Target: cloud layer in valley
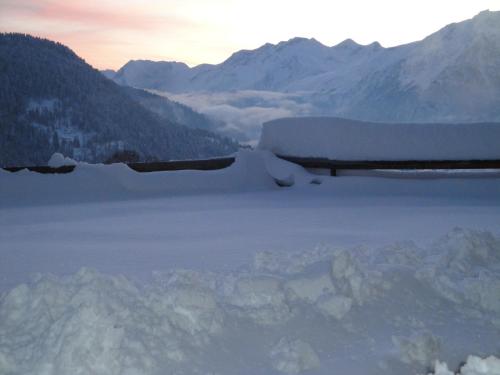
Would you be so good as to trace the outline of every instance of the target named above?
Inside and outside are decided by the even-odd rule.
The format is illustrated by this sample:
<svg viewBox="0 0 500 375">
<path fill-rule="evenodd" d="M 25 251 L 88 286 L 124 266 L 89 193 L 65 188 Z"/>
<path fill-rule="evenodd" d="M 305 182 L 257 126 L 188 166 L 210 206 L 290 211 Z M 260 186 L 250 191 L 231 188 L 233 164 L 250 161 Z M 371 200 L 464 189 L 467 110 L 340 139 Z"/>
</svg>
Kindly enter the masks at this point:
<svg viewBox="0 0 500 375">
<path fill-rule="evenodd" d="M 246 90 L 242 91 L 209 93 L 199 92 L 182 94 L 160 93 L 170 99 L 189 106 L 200 112 L 225 123 L 225 127 L 218 130 L 254 146 L 260 137 L 262 123 L 277 118 L 309 115 L 313 110 L 312 106 L 304 101 L 304 95 L 300 93 L 282 93 L 266 91 L 256 91 Z"/>
</svg>

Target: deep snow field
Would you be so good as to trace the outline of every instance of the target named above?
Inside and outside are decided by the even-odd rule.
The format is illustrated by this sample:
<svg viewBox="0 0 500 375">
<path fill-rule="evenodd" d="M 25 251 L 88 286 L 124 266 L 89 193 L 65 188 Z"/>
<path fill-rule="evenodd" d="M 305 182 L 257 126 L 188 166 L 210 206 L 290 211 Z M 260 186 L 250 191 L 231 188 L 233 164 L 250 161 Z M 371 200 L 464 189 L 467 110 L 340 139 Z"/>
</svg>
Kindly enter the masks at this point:
<svg viewBox="0 0 500 375">
<path fill-rule="evenodd" d="M 352 173 L 337 177 L 311 174 L 264 151 L 240 152 L 234 165 L 224 170 L 205 172 L 186 171 L 139 174 L 122 165 L 105 166 L 80 164 L 68 175 L 42 175 L 25 171 L 14 173 L 0 171 L 0 375 L 298 374 L 429 374 L 450 375 L 459 371 L 462 375 L 500 374 L 500 261 L 500 172 L 390 172 Z M 275 179 L 292 186 L 278 188 Z"/>
</svg>

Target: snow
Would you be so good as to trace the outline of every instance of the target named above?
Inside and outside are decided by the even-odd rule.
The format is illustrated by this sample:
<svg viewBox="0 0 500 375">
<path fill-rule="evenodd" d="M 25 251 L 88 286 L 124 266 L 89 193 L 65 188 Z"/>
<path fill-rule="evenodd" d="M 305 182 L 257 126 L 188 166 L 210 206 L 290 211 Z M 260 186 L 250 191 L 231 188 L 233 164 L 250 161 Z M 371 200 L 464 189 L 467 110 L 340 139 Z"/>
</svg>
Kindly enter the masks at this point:
<svg viewBox="0 0 500 375">
<path fill-rule="evenodd" d="M 289 185 L 300 185 L 321 182 L 321 178 L 310 174 L 301 167 L 277 158 L 269 152 L 240 151 L 236 156 L 236 160 L 229 168 L 201 173 L 197 171 L 180 171 L 139 173 L 120 163 L 110 165 L 79 163 L 58 153 L 54 154 L 49 162 L 49 166 L 56 168 L 65 165 L 77 165 L 71 174 L 53 175 L 43 175 L 25 170 L 14 174 L 6 173 L 0 174 L 0 205 L 7 206 L 59 203 L 92 202 L 96 201 L 146 198 L 170 195 L 179 195 L 270 190 L 278 189 L 277 182 Z M 36 188 L 39 194 L 32 194 L 34 178 L 36 182 Z"/>
<path fill-rule="evenodd" d="M 490 319 L 498 316 L 467 300 L 457 302 L 433 292 L 435 277 L 427 284 L 420 284 L 416 275 L 436 254 L 441 257 L 442 242 L 481 249 L 487 243 L 499 253 L 500 239 L 483 232 L 457 229 L 435 243 L 418 250 L 418 259 L 411 268 L 407 263 L 387 265 L 383 259 L 395 252 L 405 253 L 406 247 L 350 249 L 348 257 L 345 249 L 325 248 L 321 251 L 305 251 L 309 264 L 305 267 L 300 256 L 295 258 L 294 271 L 279 267 L 273 272 L 249 265 L 230 271 L 200 271 L 176 269 L 155 272 L 152 282 L 139 284 L 124 276 L 113 276 L 85 268 L 67 276 L 41 274 L 5 293 L 0 300 L 0 368 L 11 374 L 39 374 L 84 373 L 105 374 L 208 373 L 277 373 L 294 374 L 310 371 L 320 374 L 330 374 L 332 368 L 351 369 L 352 373 L 389 374 L 421 372 L 438 360 L 444 359 L 455 366 L 471 351 L 484 355 L 495 348 L 500 333 Z M 461 374 L 497 374 L 498 359 L 479 361 L 469 358 Z M 279 264 L 286 264 L 289 254 L 275 255 Z M 475 332 L 482 340 L 471 339 L 466 332 Z M 482 269 L 492 272 L 495 266 L 490 263 Z M 304 290 L 312 291 L 302 299 Z M 491 280 L 499 277 L 491 273 Z"/>
<path fill-rule="evenodd" d="M 440 354 L 441 345 L 440 340 L 429 332 L 422 332 L 409 338 L 403 337 L 404 338 L 397 337 L 393 337 L 392 340 L 395 346 L 399 349 L 402 361 L 408 364 L 416 363 L 425 366 L 431 365 Z"/>
<path fill-rule="evenodd" d="M 26 106 L 26 112 L 41 112 L 45 111 L 49 112 L 53 112 L 56 108 L 57 107 L 61 105 L 61 101 L 60 100 L 56 98 L 44 99 L 38 99 L 30 98 Z"/>
<path fill-rule="evenodd" d="M 493 356 L 483 359 L 476 356 L 470 356 L 467 361 L 467 362 L 461 369 L 462 375 L 480 375 L 484 374 L 495 375 L 500 374 L 500 359 Z"/>
<path fill-rule="evenodd" d="M 64 166 L 73 166 L 77 164 L 76 161 L 57 152 L 52 155 L 47 164 L 50 167 L 54 168 L 58 168 Z"/>
<path fill-rule="evenodd" d="M 272 349 L 270 354 L 273 361 L 273 367 L 282 373 L 289 374 L 296 374 L 319 367 L 320 361 L 317 355 L 309 344 L 300 340 L 300 339 L 292 341 L 282 338 L 274 348 Z"/>
<path fill-rule="evenodd" d="M 318 157 L 341 160 L 447 160 L 500 159 L 500 150 L 498 146 L 500 138 L 500 125 L 492 123 L 470 124 L 388 124 L 363 122 L 332 117 L 303 117 L 299 118 L 285 118 L 264 123 L 259 148 L 281 155 L 300 157 Z"/>
<path fill-rule="evenodd" d="M 493 356 L 488 357 L 483 359 L 479 357 L 475 356 L 469 356 L 464 366 L 463 365 L 457 375 L 495 375 L 500 374 L 500 359 Z M 450 371 L 446 363 L 442 363 L 438 361 L 435 364 L 435 370 L 431 375 L 455 375 L 455 372 Z"/>
<path fill-rule="evenodd" d="M 433 368 L 438 375 L 459 368 L 462 375 L 497 374 L 500 331 L 500 265 L 500 178 L 496 172 L 390 174 L 380 173 L 334 177 L 314 175 L 265 151 L 237 153 L 234 165 L 222 170 L 137 173 L 122 164 L 110 165 L 77 164 L 74 172 L 62 175 L 44 175 L 26 171 L 11 173 L 0 169 L 0 374 L 26 375 L 94 374 L 98 375 L 213 374 L 360 374 L 375 375 L 426 374 Z"/>
<path fill-rule="evenodd" d="M 416 85 L 421 91 L 425 90 L 442 77 L 447 74 L 446 70 L 457 60 L 474 65 L 480 73 L 481 79 L 485 79 L 490 62 L 486 55 L 496 50 L 498 46 L 497 42 L 500 36 L 500 29 L 498 25 L 498 12 L 483 11 L 472 19 L 456 24 L 451 24 L 424 39 L 421 43 L 416 43 L 403 64 L 401 78 L 402 85 Z M 477 54 L 467 54 L 469 46 L 476 46 Z M 484 39 L 490 39 L 490 43 L 484 44 Z M 470 90 L 466 95 L 471 96 Z"/>
<path fill-rule="evenodd" d="M 14 174 L 7 174 L 0 175 L 1 182 L 0 187 L 0 204 L 5 206 L 14 205 L 25 205 L 55 203 L 78 202 L 143 198 L 176 194 L 195 194 L 211 192 L 224 192 L 269 189 L 277 188 L 272 176 L 265 172 L 265 162 L 273 157 L 267 153 L 252 153 L 243 151 L 238 154 L 236 162 L 230 168 L 202 173 L 195 171 L 184 171 L 141 173 L 136 172 L 124 164 L 114 164 L 110 165 L 78 163 L 73 173 L 61 175 L 40 175 L 33 172 L 25 171 Z M 54 168 L 71 162 L 70 158 L 65 158 L 60 154 L 54 154 L 49 164 Z M 39 194 L 31 194 L 33 187 L 31 183 L 35 178 Z"/>
</svg>

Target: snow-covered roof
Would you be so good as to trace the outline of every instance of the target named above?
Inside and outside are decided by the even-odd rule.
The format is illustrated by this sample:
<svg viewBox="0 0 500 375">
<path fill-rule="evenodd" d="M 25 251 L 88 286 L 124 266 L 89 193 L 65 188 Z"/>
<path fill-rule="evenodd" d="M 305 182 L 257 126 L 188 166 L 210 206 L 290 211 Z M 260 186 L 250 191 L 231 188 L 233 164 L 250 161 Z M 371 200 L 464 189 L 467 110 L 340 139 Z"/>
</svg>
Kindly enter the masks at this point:
<svg viewBox="0 0 500 375">
<path fill-rule="evenodd" d="M 264 123 L 259 148 L 271 151 L 275 154 L 300 157 L 319 157 L 337 160 L 467 160 L 500 159 L 500 123 L 450 124 L 403 124 L 373 123 L 330 117 L 302 117 L 279 119 Z"/>
</svg>

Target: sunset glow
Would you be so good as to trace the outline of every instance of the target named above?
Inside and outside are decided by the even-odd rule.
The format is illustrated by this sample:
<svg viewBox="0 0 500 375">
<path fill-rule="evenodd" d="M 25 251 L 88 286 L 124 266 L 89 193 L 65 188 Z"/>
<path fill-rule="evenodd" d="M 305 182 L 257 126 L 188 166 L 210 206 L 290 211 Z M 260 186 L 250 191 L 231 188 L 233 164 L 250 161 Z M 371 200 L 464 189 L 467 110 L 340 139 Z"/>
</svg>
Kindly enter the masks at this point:
<svg viewBox="0 0 500 375">
<path fill-rule="evenodd" d="M 247 48 L 255 48 L 267 42 L 274 43 L 297 36 L 313 37 L 327 45 L 333 45 L 347 38 L 351 38 L 362 44 L 378 41 L 386 47 L 418 40 L 448 24 L 470 18 L 484 9 L 500 10 L 500 0 L 479 0 L 471 1 L 441 0 L 406 1 L 388 0 L 375 1 L 359 0 L 347 2 L 316 0 L 303 1 L 229 0 L 204 1 L 200 0 L 110 0 L 106 1 L 82 0 L 0 0 L 0 30 L 4 32 L 22 32 L 44 37 L 66 44 L 95 67 L 117 69 L 131 59 L 171 60 L 182 61 L 192 65 L 203 63 L 220 63 L 236 50 Z"/>
</svg>

